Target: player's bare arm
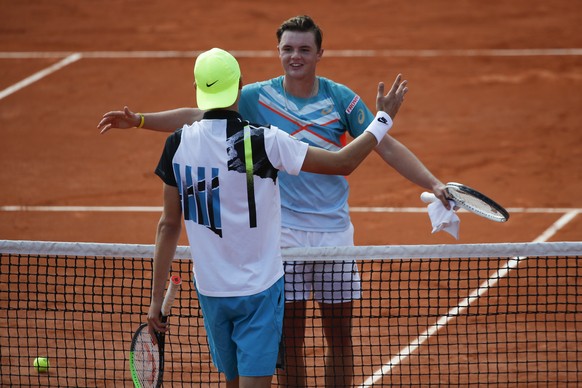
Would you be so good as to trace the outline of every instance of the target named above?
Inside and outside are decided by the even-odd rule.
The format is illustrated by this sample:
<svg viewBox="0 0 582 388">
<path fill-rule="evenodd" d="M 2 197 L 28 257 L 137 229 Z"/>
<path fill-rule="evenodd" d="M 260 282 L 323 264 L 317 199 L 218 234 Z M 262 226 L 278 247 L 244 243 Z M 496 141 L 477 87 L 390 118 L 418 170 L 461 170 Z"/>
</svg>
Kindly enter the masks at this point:
<svg viewBox="0 0 582 388">
<path fill-rule="evenodd" d="M 377 91 L 376 107 L 379 112 L 384 112 L 384 116 L 377 115 L 373 121 L 364 132 L 364 133 L 338 152 L 331 152 L 320 148 L 312 147 L 309 148 L 301 170 L 305 171 L 325 174 L 340 175 L 349 175 L 365 158 L 378 144 L 392 125 L 391 117 L 397 113 L 401 105 L 408 90 L 407 86 L 407 81 L 402 81 L 402 76 L 399 74 L 388 93 L 384 95 L 385 83 L 379 82 Z M 387 113 L 389 117 L 385 117 Z"/>
<path fill-rule="evenodd" d="M 402 176 L 412 182 L 424 188 L 432 191 L 448 210 L 450 206 L 446 198 L 445 186 L 441 181 L 436 178 L 416 156 L 416 155 L 404 145 L 390 135 L 386 135 L 376 148 L 376 152 L 381 156 L 383 160 L 398 172 Z"/>
<path fill-rule="evenodd" d="M 164 202 L 163 211 L 157 227 L 156 242 L 153 266 L 153 279 L 151 301 L 147 319 L 150 333 L 154 342 L 157 342 L 154 332 L 165 332 L 167 329 L 167 324 L 161 322 L 161 310 L 164 294 L 165 285 L 181 232 L 182 214 L 178 188 L 164 184 Z"/>
<path fill-rule="evenodd" d="M 102 135 L 113 128 L 124 129 L 138 127 L 150 130 L 164 132 L 172 132 L 186 124 L 190 124 L 203 118 L 204 111 L 197 108 L 180 108 L 171 110 L 152 113 L 135 113 L 126 106 L 123 111 L 111 111 L 104 114 L 97 127 Z"/>
</svg>

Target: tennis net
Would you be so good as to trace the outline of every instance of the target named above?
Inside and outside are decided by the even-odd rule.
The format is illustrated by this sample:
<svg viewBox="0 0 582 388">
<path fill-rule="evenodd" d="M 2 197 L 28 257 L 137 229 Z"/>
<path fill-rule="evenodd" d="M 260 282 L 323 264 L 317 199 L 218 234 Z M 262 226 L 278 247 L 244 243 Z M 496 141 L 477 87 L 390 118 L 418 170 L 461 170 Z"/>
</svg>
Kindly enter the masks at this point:
<svg viewBox="0 0 582 388">
<path fill-rule="evenodd" d="M 284 250 L 286 260 L 356 261 L 362 280 L 362 298 L 353 303 L 351 348 L 355 386 L 438 386 L 455 387 L 480 386 L 580 386 L 582 377 L 582 242 L 544 243 L 298 248 Z M 145 320 L 149 303 L 153 245 L 137 245 L 42 242 L 0 240 L 0 386 L 38 386 L 87 387 L 130 386 L 132 382 L 127 360 L 133 331 Z M 223 381 L 212 365 L 201 316 L 192 282 L 190 254 L 188 247 L 179 247 L 171 272 L 183 277 L 183 284 L 170 318 L 171 329 L 166 338 L 166 362 L 164 381 L 166 386 L 217 385 Z M 316 303 L 308 300 L 304 349 L 308 387 L 324 386 L 324 370 L 327 362 L 321 313 Z M 33 367 L 33 358 L 47 356 L 51 365 L 47 373 L 37 373 Z M 275 376 L 273 386 L 279 386 L 281 376 Z M 332 356 L 339 356 L 341 349 L 331 349 Z M 294 354 L 293 349 L 286 349 L 287 356 Z"/>
</svg>

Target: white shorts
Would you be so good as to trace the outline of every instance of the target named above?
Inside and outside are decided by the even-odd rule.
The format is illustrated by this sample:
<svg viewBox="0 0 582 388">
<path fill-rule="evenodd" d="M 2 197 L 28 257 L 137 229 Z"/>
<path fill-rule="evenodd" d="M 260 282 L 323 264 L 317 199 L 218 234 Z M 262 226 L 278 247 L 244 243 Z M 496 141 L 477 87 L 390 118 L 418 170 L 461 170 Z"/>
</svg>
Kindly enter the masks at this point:
<svg viewBox="0 0 582 388">
<path fill-rule="evenodd" d="M 312 292 L 315 300 L 324 303 L 342 303 L 361 298 L 361 284 L 356 261 L 323 261 L 319 262 L 293 261 L 288 261 L 284 263 L 285 273 L 285 296 L 286 302 L 306 300 L 310 298 Z M 345 246 L 353 246 L 354 229 L 352 224 L 349 228 L 342 232 L 310 232 L 286 228 L 282 227 L 281 238 L 281 248 L 302 247 Z"/>
</svg>

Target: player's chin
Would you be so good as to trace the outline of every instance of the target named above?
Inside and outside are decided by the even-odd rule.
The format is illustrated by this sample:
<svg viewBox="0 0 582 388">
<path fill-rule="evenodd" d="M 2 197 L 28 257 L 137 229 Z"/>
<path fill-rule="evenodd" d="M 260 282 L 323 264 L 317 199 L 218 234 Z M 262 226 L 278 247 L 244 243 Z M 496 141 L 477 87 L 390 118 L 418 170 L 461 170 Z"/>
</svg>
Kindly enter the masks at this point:
<svg viewBox="0 0 582 388">
<path fill-rule="evenodd" d="M 297 76 L 297 77 L 302 76 L 305 74 L 305 66 L 303 65 L 288 65 L 285 70 L 288 75 Z"/>
</svg>

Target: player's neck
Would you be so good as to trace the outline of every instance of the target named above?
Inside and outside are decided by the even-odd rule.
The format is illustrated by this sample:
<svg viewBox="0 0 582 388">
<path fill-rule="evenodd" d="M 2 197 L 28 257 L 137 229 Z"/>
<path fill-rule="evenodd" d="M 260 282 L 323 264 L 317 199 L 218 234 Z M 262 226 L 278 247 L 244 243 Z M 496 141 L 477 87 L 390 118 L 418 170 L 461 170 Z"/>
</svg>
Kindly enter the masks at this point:
<svg viewBox="0 0 582 388">
<path fill-rule="evenodd" d="M 238 99 L 237 99 L 234 104 L 228 107 L 212 109 L 209 111 L 216 110 L 226 110 L 235 112 L 239 113 L 238 103 Z"/>
<path fill-rule="evenodd" d="M 283 79 L 283 89 L 286 95 L 291 95 L 295 97 L 302 98 L 311 98 L 318 94 L 319 84 L 317 77 L 312 77 L 305 79 L 292 79 L 286 76 Z"/>
</svg>

